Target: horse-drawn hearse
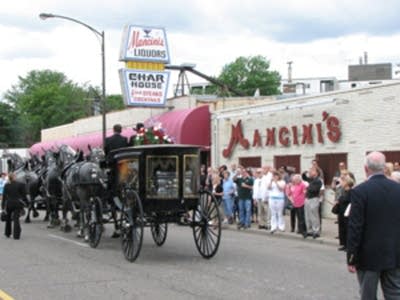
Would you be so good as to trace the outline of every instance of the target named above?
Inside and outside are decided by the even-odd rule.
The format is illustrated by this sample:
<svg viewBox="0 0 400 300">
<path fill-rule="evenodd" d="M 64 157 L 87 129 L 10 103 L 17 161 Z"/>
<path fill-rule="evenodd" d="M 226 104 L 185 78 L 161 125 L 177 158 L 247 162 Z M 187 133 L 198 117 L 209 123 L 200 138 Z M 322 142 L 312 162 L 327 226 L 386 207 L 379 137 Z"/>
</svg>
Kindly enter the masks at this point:
<svg viewBox="0 0 400 300">
<path fill-rule="evenodd" d="M 214 256 L 218 249 L 221 237 L 221 220 L 216 199 L 212 194 L 205 190 L 201 190 L 199 185 L 200 165 L 200 159 L 199 148 L 195 146 L 168 144 L 161 145 L 148 145 L 123 148 L 111 152 L 111 160 L 109 164 L 111 172 L 109 187 L 112 191 L 113 201 L 119 213 L 116 221 L 121 231 L 122 250 L 126 259 L 132 262 L 138 257 L 142 246 L 144 227 L 150 227 L 153 239 L 157 246 L 162 246 L 166 240 L 169 222 L 187 226 L 192 228 L 195 245 L 203 258 L 210 258 Z M 89 242 L 92 247 L 96 247 L 100 241 L 104 220 L 101 200 L 91 201 L 90 216 L 88 222 Z"/>
<path fill-rule="evenodd" d="M 59 225 L 62 230 L 71 231 L 68 219 L 68 211 L 76 220 L 79 227 L 78 236 L 84 237 L 92 248 L 98 247 L 106 223 L 113 223 L 116 231 L 120 231 L 123 252 L 126 259 L 132 262 L 139 256 L 142 245 L 144 228 L 149 226 L 154 242 L 161 247 L 167 239 L 168 223 L 174 223 L 192 228 L 195 245 L 200 254 L 205 258 L 212 258 L 218 250 L 221 237 L 221 220 L 216 199 L 210 192 L 200 189 L 200 159 L 199 148 L 195 146 L 170 144 L 156 144 L 121 148 L 110 153 L 105 164 L 103 149 L 89 147 L 90 155 L 84 159 L 82 150 L 77 152 L 69 146 L 62 145 L 56 149 L 46 150 L 40 162 L 28 168 L 21 158 L 15 155 L 4 156 L 13 167 L 9 169 L 17 174 L 17 179 L 26 185 L 28 202 L 28 210 L 26 222 L 30 222 L 30 211 L 37 217 L 38 198 L 46 204 L 47 213 L 45 219 L 49 221 L 48 228 L 53 228 Z M 60 207 L 62 211 L 62 220 L 58 219 Z"/>
</svg>

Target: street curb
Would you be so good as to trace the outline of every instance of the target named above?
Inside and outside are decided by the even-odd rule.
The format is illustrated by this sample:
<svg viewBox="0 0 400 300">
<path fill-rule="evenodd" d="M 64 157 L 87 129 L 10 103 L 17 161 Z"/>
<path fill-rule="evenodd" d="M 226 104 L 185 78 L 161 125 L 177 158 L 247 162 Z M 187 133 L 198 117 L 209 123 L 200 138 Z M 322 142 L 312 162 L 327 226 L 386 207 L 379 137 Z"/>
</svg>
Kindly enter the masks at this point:
<svg viewBox="0 0 400 300">
<path fill-rule="evenodd" d="M 305 239 L 300 235 L 293 233 L 282 232 L 278 232 L 271 234 L 268 230 L 252 228 L 244 230 L 237 230 L 236 226 L 228 225 L 222 225 L 222 230 L 234 231 L 246 234 L 263 235 L 267 237 L 274 238 L 281 238 L 291 240 L 297 240 L 303 242 L 307 242 L 326 245 L 339 247 L 338 241 L 334 239 L 323 237 L 323 236 L 316 239 L 309 237 Z"/>
</svg>

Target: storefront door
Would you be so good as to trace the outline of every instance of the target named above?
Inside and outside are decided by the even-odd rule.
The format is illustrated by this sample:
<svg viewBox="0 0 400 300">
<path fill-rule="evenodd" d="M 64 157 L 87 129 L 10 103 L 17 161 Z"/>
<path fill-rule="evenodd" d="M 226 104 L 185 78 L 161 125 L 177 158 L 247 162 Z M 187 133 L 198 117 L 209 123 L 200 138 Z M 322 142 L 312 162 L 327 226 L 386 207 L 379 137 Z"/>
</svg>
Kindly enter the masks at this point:
<svg viewBox="0 0 400 300">
<path fill-rule="evenodd" d="M 344 162 L 347 167 L 347 153 L 333 153 L 329 154 L 318 154 L 316 155 L 316 159 L 320 168 L 321 168 L 324 174 L 324 182 L 326 186 L 330 186 L 330 185 L 335 174 L 338 170 L 338 166 L 340 162 Z M 353 170 L 349 170 L 350 172 Z"/>
<path fill-rule="evenodd" d="M 274 167 L 277 169 L 284 166 L 290 167 L 294 167 L 295 169 L 295 173 L 301 173 L 300 164 L 300 155 L 288 155 L 284 156 L 274 156 Z"/>
</svg>

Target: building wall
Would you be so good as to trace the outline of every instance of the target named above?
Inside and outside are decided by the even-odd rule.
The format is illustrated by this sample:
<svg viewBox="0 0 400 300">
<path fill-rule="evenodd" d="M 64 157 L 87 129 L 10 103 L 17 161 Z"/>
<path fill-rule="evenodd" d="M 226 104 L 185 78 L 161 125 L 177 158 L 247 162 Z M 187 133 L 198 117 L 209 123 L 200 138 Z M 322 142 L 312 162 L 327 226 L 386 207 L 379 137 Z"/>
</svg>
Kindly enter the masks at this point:
<svg viewBox="0 0 400 300">
<path fill-rule="evenodd" d="M 338 91 L 312 96 L 279 101 L 274 103 L 213 112 L 212 117 L 212 143 L 211 154 L 213 167 L 225 164 L 237 163 L 240 157 L 261 156 L 262 165 L 268 164 L 273 165 L 275 155 L 301 155 L 300 162 L 302 172 L 311 166 L 311 162 L 317 154 L 340 153 L 347 153 L 348 169 L 355 174 L 357 182 L 363 181 L 365 177 L 363 169 L 364 158 L 367 151 L 377 150 L 384 151 L 400 151 L 400 143 L 396 135 L 400 129 L 400 123 L 398 115 L 398 108 L 400 104 L 400 82 L 365 88 L 358 88 L 348 91 Z M 301 145 L 290 144 L 287 148 L 277 142 L 275 146 L 266 146 L 266 128 L 274 127 L 278 130 L 282 126 L 290 127 L 296 124 L 299 128 L 298 138 Z M 248 139 L 250 146 L 247 150 L 239 144 L 234 147 L 232 154 L 229 158 L 225 158 L 222 154 L 229 144 L 232 130 L 232 125 L 236 125 L 241 119 L 243 136 Z M 330 116 L 335 116 L 340 122 L 341 138 L 336 144 L 327 139 L 327 129 L 326 124 L 323 120 L 324 112 Z M 313 145 L 301 144 L 302 134 L 300 129 L 303 124 L 313 124 Z M 262 147 L 253 147 L 253 136 L 255 128 L 259 130 L 262 143 Z M 322 123 L 323 144 L 317 142 L 316 123 Z M 328 197 L 332 197 L 331 191 Z"/>
<path fill-rule="evenodd" d="M 323 82 L 327 81 L 331 82 L 333 86 L 332 88 L 333 90 L 337 90 L 339 88 L 338 84 L 338 80 L 334 77 L 320 77 L 318 78 L 301 78 L 293 79 L 291 83 L 295 85 L 296 87 L 295 91 L 296 90 L 293 94 L 298 95 L 312 95 L 322 93 L 320 92 L 325 92 L 324 90 L 320 90 L 324 88 L 321 84 L 321 82 Z M 283 94 L 285 93 L 284 89 L 284 85 L 288 85 L 288 80 L 286 79 L 282 79 L 280 89 Z"/>
<path fill-rule="evenodd" d="M 372 150 L 400 150 L 400 144 L 394 135 L 400 128 L 400 122 L 398 118 L 397 108 L 400 104 L 400 83 L 356 89 L 350 91 L 326 93 L 322 95 L 290 99 L 263 105 L 214 112 L 212 116 L 212 149 L 213 165 L 219 165 L 234 162 L 241 156 L 256 156 L 261 155 L 263 163 L 273 164 L 273 155 L 292 155 L 301 154 L 301 165 L 303 169 L 309 166 L 316 153 L 348 153 L 349 169 L 354 171 L 358 179 L 363 178 L 362 164 L 365 152 Z M 313 132 L 314 145 L 293 145 L 286 147 L 278 144 L 273 147 L 264 145 L 266 141 L 266 128 L 297 125 L 323 123 L 321 114 L 325 111 L 340 120 L 341 136 L 339 143 L 333 143 L 326 138 L 327 129 L 323 125 L 324 144 L 316 143 L 316 131 Z M 230 139 L 232 125 L 236 125 L 239 120 L 242 120 L 242 127 L 244 135 L 252 145 L 254 129 L 260 129 L 263 147 L 251 147 L 247 150 L 240 145 L 236 146 L 231 157 L 226 160 L 222 155 L 223 149 L 227 147 Z M 299 131 L 299 140 L 303 137 Z"/>
</svg>

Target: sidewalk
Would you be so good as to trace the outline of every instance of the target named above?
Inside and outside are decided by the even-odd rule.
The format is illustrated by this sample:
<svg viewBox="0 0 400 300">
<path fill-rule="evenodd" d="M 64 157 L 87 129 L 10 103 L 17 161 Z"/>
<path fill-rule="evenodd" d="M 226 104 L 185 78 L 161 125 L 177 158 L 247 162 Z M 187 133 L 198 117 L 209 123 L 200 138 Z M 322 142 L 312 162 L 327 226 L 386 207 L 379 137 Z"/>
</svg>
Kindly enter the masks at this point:
<svg viewBox="0 0 400 300">
<path fill-rule="evenodd" d="M 272 236 L 268 230 L 262 229 L 258 229 L 258 224 L 254 223 L 251 224 L 251 228 L 244 230 L 243 229 L 239 230 L 237 229 L 237 225 L 235 224 L 230 225 L 224 224 L 222 228 L 225 230 L 235 231 L 239 231 L 244 233 L 264 235 L 267 235 L 272 238 L 296 239 L 300 241 L 303 241 L 329 245 L 339 247 L 339 241 L 336 237 L 338 236 L 338 226 L 339 225 L 335 224 L 336 219 L 326 218 L 322 219 L 322 228 L 321 237 L 314 239 L 310 236 L 305 239 L 304 240 L 303 236 L 294 232 L 290 232 L 290 219 L 288 215 L 285 215 L 285 222 L 286 228 L 285 232 L 276 231 Z"/>
</svg>

